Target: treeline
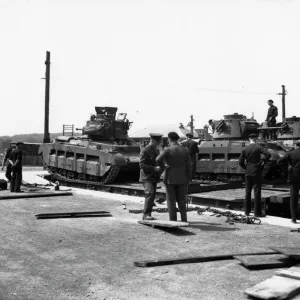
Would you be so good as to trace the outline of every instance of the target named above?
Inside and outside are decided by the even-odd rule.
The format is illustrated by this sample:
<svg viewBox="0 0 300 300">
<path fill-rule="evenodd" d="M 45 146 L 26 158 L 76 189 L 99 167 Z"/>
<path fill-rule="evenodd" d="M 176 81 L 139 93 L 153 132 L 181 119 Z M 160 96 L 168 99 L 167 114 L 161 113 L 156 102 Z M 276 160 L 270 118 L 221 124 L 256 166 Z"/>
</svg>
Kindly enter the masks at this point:
<svg viewBox="0 0 300 300">
<path fill-rule="evenodd" d="M 11 142 L 17 142 L 36 143 L 42 143 L 44 135 L 39 133 L 35 133 L 31 134 L 22 134 L 10 136 L 0 136 L 0 153 L 3 153 L 5 149 L 9 147 Z M 62 135 L 62 133 L 54 133 L 50 135 L 51 140 L 55 139 L 57 137 Z"/>
</svg>

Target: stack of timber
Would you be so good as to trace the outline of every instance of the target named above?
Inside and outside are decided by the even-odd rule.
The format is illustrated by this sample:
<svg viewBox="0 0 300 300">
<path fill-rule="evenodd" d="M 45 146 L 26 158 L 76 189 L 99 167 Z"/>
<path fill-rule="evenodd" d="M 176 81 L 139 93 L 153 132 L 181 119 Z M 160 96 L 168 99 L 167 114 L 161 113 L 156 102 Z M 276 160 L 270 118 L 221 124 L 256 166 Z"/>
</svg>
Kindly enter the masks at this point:
<svg viewBox="0 0 300 300">
<path fill-rule="evenodd" d="M 253 298 L 267 300 L 278 300 L 289 299 L 294 296 L 300 294 L 300 263 L 294 267 L 292 267 L 286 270 L 280 270 L 276 271 L 274 276 L 252 287 L 245 290 L 244 293 L 249 296 Z M 300 247 L 272 247 L 271 249 L 283 254 L 287 257 L 298 261 L 299 263 L 300 257 Z"/>
</svg>

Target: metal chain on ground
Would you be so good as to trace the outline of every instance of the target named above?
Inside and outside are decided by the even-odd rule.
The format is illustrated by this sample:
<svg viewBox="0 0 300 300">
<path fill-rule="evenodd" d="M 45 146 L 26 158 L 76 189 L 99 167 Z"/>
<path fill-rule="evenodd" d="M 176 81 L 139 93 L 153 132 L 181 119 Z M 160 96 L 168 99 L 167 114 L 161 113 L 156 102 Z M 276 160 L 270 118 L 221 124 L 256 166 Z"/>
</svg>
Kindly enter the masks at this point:
<svg viewBox="0 0 300 300">
<path fill-rule="evenodd" d="M 261 220 L 259 218 L 255 217 L 248 217 L 242 214 L 232 213 L 234 212 L 228 211 L 222 211 L 215 208 L 208 207 L 206 208 L 193 207 L 189 207 L 187 211 L 197 211 L 198 215 L 200 215 L 204 212 L 210 212 L 214 213 L 211 216 L 221 217 L 222 216 L 226 217 L 227 219 L 225 222 L 229 223 L 231 225 L 235 223 L 239 223 L 252 224 L 260 225 L 261 224 Z M 168 212 L 168 208 L 167 207 L 161 208 L 156 208 L 154 207 L 152 211 L 160 213 L 164 213 Z M 138 214 L 143 213 L 143 209 L 129 209 L 129 213 L 131 213 Z"/>
<path fill-rule="evenodd" d="M 226 222 L 227 222 L 232 225 L 232 224 L 237 223 L 254 224 L 259 225 L 261 224 L 261 220 L 259 218 L 255 217 L 251 217 L 240 214 L 234 213 L 230 211 L 222 211 L 215 208 L 208 207 L 206 208 L 198 208 L 197 212 L 200 216 L 203 212 L 210 212 L 214 213 L 211 215 L 214 216 L 218 217 L 223 216 L 227 218 Z"/>
</svg>

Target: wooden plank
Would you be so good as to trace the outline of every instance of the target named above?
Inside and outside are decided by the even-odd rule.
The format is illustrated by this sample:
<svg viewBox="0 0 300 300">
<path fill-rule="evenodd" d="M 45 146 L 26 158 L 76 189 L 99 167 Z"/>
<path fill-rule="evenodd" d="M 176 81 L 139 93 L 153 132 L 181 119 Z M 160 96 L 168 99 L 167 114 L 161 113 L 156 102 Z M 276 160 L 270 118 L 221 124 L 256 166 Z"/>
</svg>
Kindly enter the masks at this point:
<svg viewBox="0 0 300 300">
<path fill-rule="evenodd" d="M 0 195 L 0 200 L 18 199 L 31 198 L 38 198 L 43 197 L 41 198 L 48 197 L 67 196 L 74 195 L 70 192 L 59 191 L 51 192 L 53 191 L 49 191 L 47 192 L 29 192 L 17 193 L 13 193 L 2 195 Z"/>
<path fill-rule="evenodd" d="M 261 255 L 237 256 L 233 257 L 235 258 L 241 262 L 242 264 L 248 268 L 253 269 L 265 269 L 289 267 L 297 263 L 298 262 L 293 259 L 289 258 L 281 254 L 275 254 L 271 255 Z"/>
<path fill-rule="evenodd" d="M 247 253 L 243 253 L 227 254 L 223 255 L 205 256 L 196 256 L 181 258 L 168 259 L 164 259 L 148 261 L 142 261 L 134 262 L 134 265 L 138 267 L 151 267 L 168 265 L 181 264 L 193 263 L 206 262 L 223 260 L 227 260 L 234 259 L 234 256 L 251 255 L 263 255 L 278 254 L 278 252 L 272 251 L 265 251 L 267 252 Z"/>
<path fill-rule="evenodd" d="M 300 268 L 298 268 L 298 271 L 286 270 L 279 270 L 275 272 L 275 275 L 289 278 L 293 279 L 300 280 Z"/>
<path fill-rule="evenodd" d="M 252 287 L 245 290 L 244 292 L 246 295 L 260 299 L 269 300 L 280 300 L 287 299 L 293 296 L 298 294 L 300 291 L 300 280 L 293 279 L 275 275 L 272 277 Z"/>
<path fill-rule="evenodd" d="M 34 216 L 38 219 L 47 219 L 66 218 L 73 218 L 92 217 L 110 217 L 111 215 L 109 212 L 105 211 L 95 211 L 91 212 L 73 212 L 53 213 L 48 213 L 38 214 Z"/>
<path fill-rule="evenodd" d="M 284 254 L 284 255 L 292 257 L 296 259 L 300 259 L 300 247 L 268 247 L 271 249 L 280 253 Z"/>
<path fill-rule="evenodd" d="M 137 223 L 144 225 L 150 225 L 153 227 L 164 227 L 173 228 L 184 227 L 188 227 L 189 225 L 189 223 L 185 222 L 169 221 L 165 220 L 141 220 Z"/>
</svg>

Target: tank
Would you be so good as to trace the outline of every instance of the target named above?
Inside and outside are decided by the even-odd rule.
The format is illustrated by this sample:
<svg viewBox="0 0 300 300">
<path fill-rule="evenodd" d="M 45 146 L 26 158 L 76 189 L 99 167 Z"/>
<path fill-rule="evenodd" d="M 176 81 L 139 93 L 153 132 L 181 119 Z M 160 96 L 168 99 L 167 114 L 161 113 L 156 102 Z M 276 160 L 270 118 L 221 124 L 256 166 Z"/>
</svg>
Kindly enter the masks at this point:
<svg viewBox="0 0 300 300">
<path fill-rule="evenodd" d="M 247 119 L 243 114 L 233 113 L 235 114 L 225 115 L 223 119 L 218 121 L 213 122 L 214 133 L 213 134 L 213 140 L 205 141 L 200 144 L 196 172 L 201 180 L 237 181 L 240 181 L 244 179 L 244 170 L 239 166 L 238 161 L 242 151 L 244 149 L 249 145 L 249 135 L 252 133 L 257 133 L 260 126 L 258 122 L 254 119 Z M 264 167 L 263 175 L 265 179 L 272 179 L 280 177 L 282 175 L 282 171 L 277 164 L 277 160 L 285 154 L 286 150 L 277 143 L 272 141 L 261 141 L 261 144 L 270 152 L 271 156 L 270 162 Z"/>
<path fill-rule="evenodd" d="M 82 129 L 83 136 L 62 136 L 57 138 L 51 143 L 45 143 L 41 145 L 39 152 L 43 158 L 44 164 L 49 171 L 55 178 L 70 181 L 83 183 L 84 182 L 96 185 L 100 185 L 113 182 L 121 172 L 122 174 L 138 176 L 139 170 L 139 155 L 140 149 L 139 144 L 128 138 L 128 131 L 132 123 L 126 118 L 128 114 L 120 113 L 116 119 L 117 107 L 95 107 L 96 114 L 91 115 L 90 119 Z"/>
<path fill-rule="evenodd" d="M 293 116 L 288 118 L 284 118 L 280 129 L 278 129 L 277 134 L 277 140 L 283 144 L 285 146 L 290 147 L 288 148 L 293 148 L 295 144 L 294 144 L 296 140 L 300 140 L 300 117 Z"/>
</svg>

